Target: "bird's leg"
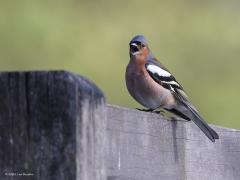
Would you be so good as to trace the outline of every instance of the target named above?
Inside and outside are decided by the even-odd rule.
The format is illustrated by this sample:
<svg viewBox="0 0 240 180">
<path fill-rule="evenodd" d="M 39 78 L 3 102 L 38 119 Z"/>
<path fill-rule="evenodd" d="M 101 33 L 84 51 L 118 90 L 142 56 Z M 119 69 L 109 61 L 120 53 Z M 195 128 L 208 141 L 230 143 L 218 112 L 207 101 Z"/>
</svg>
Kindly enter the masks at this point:
<svg viewBox="0 0 240 180">
<path fill-rule="evenodd" d="M 137 110 L 147 112 L 153 112 L 155 110 L 151 109 L 144 109 L 136 108 Z"/>
</svg>

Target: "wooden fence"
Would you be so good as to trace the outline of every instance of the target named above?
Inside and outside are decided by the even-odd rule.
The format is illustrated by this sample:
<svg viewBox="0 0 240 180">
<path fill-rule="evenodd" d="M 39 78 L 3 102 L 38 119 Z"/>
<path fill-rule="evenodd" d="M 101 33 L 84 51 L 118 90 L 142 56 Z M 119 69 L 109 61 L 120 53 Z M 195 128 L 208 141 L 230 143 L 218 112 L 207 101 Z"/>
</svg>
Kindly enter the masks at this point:
<svg viewBox="0 0 240 180">
<path fill-rule="evenodd" d="M 212 126 L 220 134 L 220 139 L 213 143 L 191 122 L 177 120 L 169 120 L 160 115 L 135 110 L 106 104 L 104 94 L 92 83 L 84 77 L 64 71 L 53 71 L 49 72 L 6 72 L 0 73 L 0 180 L 10 179 L 63 180 L 240 180 L 240 130 Z"/>
</svg>

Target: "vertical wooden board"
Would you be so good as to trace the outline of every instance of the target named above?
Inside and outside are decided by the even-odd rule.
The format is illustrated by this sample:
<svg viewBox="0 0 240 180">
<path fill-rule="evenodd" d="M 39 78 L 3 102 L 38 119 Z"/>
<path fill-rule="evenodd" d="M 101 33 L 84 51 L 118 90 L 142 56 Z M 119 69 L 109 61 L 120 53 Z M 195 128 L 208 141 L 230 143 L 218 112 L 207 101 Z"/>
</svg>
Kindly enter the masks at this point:
<svg viewBox="0 0 240 180">
<path fill-rule="evenodd" d="M 19 178 L 28 179 L 42 179 L 46 180 L 50 179 L 67 180 L 79 179 L 84 180 L 89 178 L 98 180 L 105 179 L 102 151 L 96 153 L 96 149 L 100 149 L 105 136 L 101 129 L 104 123 L 104 105 L 105 101 L 102 92 L 93 84 L 83 77 L 70 73 L 62 71 L 56 71 L 52 72 L 30 72 L 0 73 L 0 110 L 0 147 L 0 173 L 0 179 Z M 4 173 L 18 173 L 33 174 L 30 176 L 24 176 L 20 177 L 20 175 L 8 176 Z M 79 167 L 88 167 L 84 169 L 79 170 Z M 99 162 L 97 167 L 93 162 Z M 85 116 L 83 111 L 86 112 Z M 80 150 L 87 149 L 84 151 Z"/>
<path fill-rule="evenodd" d="M 70 81 L 62 79 L 57 72 L 55 73 L 39 72 L 35 73 L 27 72 L 23 73 L 2 73 L 0 79 L 5 82 L 1 86 L 5 90 L 1 91 L 0 101 L 5 102 L 3 107 L 1 107 L 0 113 L 2 125 L 1 129 L 5 130 L 0 132 L 5 136 L 1 142 L 1 148 L 7 148 L 1 150 L 1 156 L 5 159 L 1 163 L 1 173 L 20 173 L 33 174 L 35 179 L 73 179 L 75 176 L 75 149 L 76 151 L 75 137 L 76 95 L 76 85 Z"/>
<path fill-rule="evenodd" d="M 73 77 L 77 84 L 82 84 L 78 88 L 78 94 L 77 98 L 78 110 L 76 120 L 77 118 L 76 131 L 77 140 L 76 159 L 77 176 L 76 179 L 81 180 L 88 180 L 93 179 L 100 180 L 104 180 L 106 179 L 104 155 L 106 137 L 105 128 L 106 123 L 105 108 L 105 99 L 104 95 L 99 88 L 87 79 L 81 76 L 75 76 Z"/>
</svg>

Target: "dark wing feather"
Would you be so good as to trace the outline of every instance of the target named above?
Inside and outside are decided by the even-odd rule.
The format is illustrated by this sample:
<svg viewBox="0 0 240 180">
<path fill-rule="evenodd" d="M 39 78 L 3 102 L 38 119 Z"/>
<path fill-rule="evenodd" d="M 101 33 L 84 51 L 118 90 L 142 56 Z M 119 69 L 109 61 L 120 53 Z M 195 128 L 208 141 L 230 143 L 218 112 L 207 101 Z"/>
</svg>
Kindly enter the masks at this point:
<svg viewBox="0 0 240 180">
<path fill-rule="evenodd" d="M 145 66 L 147 71 L 152 78 L 158 83 L 167 89 L 169 89 L 181 105 L 183 105 L 187 111 L 181 112 L 185 116 L 192 120 L 204 133 L 210 140 L 214 142 L 216 140 L 214 139 L 219 139 L 219 137 L 217 133 L 209 126 L 199 114 L 195 107 L 191 104 L 181 85 L 177 82 L 175 78 L 170 74 L 168 70 L 157 61 L 153 59 L 148 61 L 148 62 Z M 169 74 L 168 76 L 164 76 L 159 73 L 150 70 L 150 65 L 154 65 Z"/>
<path fill-rule="evenodd" d="M 208 125 L 200 115 L 194 106 L 179 93 L 177 89 L 175 94 L 174 92 L 175 97 L 177 98 L 179 102 L 181 102 L 186 109 L 188 109 L 193 117 L 193 118 L 190 119 L 204 132 L 204 133 L 210 140 L 214 142 L 216 140 L 214 139 L 219 139 L 219 135 Z M 189 116 L 187 111 L 187 114 L 185 111 L 185 115 L 188 116 Z"/>
<path fill-rule="evenodd" d="M 174 91 L 175 87 L 177 89 L 183 89 L 182 87 L 166 68 L 159 63 L 158 61 L 154 60 L 154 61 L 152 60 L 145 64 L 146 69 L 150 76 L 158 83 L 165 88 L 170 90 L 173 91 Z M 153 65 L 170 74 L 169 76 L 161 76 L 161 74 L 152 71 L 147 68 L 151 65 Z"/>
</svg>

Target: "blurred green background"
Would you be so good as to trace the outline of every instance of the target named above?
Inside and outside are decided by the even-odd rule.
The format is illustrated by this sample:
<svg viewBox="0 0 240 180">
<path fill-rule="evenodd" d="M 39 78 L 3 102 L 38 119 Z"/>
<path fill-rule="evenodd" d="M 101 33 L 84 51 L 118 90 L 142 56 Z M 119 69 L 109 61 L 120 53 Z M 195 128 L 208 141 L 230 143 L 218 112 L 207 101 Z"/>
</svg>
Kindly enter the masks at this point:
<svg viewBox="0 0 240 180">
<path fill-rule="evenodd" d="M 100 1 L 94 0 L 50 0 L 36 0 L 6 1 L 0 0 L 0 71 L 25 70 L 48 70 L 65 69 L 86 76 L 97 84 L 105 93 L 108 103 L 134 108 L 140 106 L 131 98 L 126 89 L 124 78 L 125 68 L 129 60 L 128 49 L 128 43 L 135 34 L 144 34 L 150 43 L 150 47 L 154 53 L 173 73 L 185 88 L 192 101 L 208 122 L 227 127 L 240 128 L 240 81 L 240 1 L 234 0 L 226 0 L 198 1 L 194 0 L 170 1 L 151 0 L 147 1 L 137 0 L 122 1 L 114 0 L 104 0 Z"/>
</svg>

